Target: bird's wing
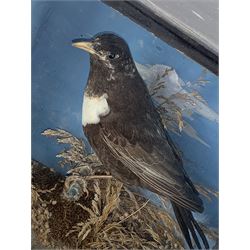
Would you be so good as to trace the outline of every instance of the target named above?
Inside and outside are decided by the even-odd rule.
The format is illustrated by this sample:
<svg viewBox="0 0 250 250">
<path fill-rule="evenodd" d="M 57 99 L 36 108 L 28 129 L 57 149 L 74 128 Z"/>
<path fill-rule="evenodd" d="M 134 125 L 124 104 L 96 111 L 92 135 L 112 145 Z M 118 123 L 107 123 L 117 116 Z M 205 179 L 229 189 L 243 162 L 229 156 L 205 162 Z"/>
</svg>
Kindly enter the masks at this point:
<svg viewBox="0 0 250 250">
<path fill-rule="evenodd" d="M 101 129 L 101 137 L 105 144 L 109 147 L 112 154 L 122 162 L 124 166 L 130 169 L 133 173 L 139 177 L 148 189 L 161 195 L 166 196 L 176 203 L 186 208 L 196 211 L 202 212 L 203 208 L 202 202 L 198 195 L 198 193 L 183 169 L 181 160 L 178 156 L 175 148 L 170 139 L 167 137 L 162 129 L 156 125 L 147 123 L 137 124 L 129 123 L 129 124 L 118 122 L 104 124 Z"/>
</svg>

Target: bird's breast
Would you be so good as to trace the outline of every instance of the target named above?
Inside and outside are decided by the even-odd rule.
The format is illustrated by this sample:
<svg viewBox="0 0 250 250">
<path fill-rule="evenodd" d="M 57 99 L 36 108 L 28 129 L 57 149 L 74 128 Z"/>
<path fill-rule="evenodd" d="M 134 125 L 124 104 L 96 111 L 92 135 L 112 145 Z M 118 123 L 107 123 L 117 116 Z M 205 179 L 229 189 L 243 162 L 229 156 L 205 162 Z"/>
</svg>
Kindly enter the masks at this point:
<svg viewBox="0 0 250 250">
<path fill-rule="evenodd" d="M 103 95 L 99 96 L 91 96 L 86 93 L 85 92 L 83 100 L 82 115 L 82 124 L 84 127 L 88 124 L 97 124 L 100 122 L 100 118 L 109 114 L 110 110 L 110 108 L 107 101 L 108 97 L 108 96 L 105 92 Z"/>
</svg>

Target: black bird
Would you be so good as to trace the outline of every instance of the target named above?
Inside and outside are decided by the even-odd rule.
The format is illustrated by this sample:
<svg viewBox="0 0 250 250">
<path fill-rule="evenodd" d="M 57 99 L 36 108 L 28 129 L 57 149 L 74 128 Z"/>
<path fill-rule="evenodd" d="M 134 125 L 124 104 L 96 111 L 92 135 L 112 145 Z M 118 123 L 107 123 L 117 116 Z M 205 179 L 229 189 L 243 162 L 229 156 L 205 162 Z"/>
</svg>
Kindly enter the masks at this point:
<svg viewBox="0 0 250 250">
<path fill-rule="evenodd" d="M 90 70 L 87 84 L 84 95 L 83 108 L 83 130 L 90 144 L 104 166 L 108 168 L 113 176 L 127 185 L 135 185 L 147 189 L 164 197 L 168 197 L 171 201 L 175 215 L 185 239 L 191 249 L 193 248 L 192 237 L 198 249 L 201 248 L 200 238 L 205 248 L 210 248 L 203 232 L 193 216 L 191 211 L 203 213 L 203 203 L 196 189 L 184 169 L 182 161 L 175 146 L 167 132 L 164 128 L 159 115 L 152 101 L 146 85 L 137 70 L 128 46 L 124 39 L 113 33 L 100 33 L 89 39 L 76 39 L 72 41 L 72 46 L 85 50 L 90 53 Z"/>
</svg>

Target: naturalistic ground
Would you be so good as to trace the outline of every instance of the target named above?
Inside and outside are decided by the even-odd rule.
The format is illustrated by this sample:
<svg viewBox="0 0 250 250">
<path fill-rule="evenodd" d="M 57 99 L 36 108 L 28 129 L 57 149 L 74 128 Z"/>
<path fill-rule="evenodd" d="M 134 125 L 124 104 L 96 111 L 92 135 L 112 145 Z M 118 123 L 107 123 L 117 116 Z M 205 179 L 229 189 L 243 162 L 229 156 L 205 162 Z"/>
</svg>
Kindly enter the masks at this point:
<svg viewBox="0 0 250 250">
<path fill-rule="evenodd" d="M 43 132 L 43 135 L 49 137 L 55 137 L 58 143 L 69 145 L 60 153 L 56 156 L 62 158 L 61 165 L 69 170 L 67 176 L 63 176 L 57 173 L 52 169 L 36 161 L 32 160 L 32 249 L 183 249 L 185 245 L 177 224 L 168 205 L 168 201 L 162 199 L 162 208 L 157 207 L 152 203 L 141 195 L 130 190 L 121 183 L 113 178 L 103 167 L 95 155 L 87 153 L 83 141 L 63 130 L 53 130 L 49 129 Z M 207 228 L 201 224 L 204 231 L 213 244 L 213 248 L 218 249 L 218 234 L 215 230 Z M 218 193 L 207 189 L 203 187 L 198 186 L 199 191 L 209 200 L 213 196 L 218 196 Z"/>
</svg>

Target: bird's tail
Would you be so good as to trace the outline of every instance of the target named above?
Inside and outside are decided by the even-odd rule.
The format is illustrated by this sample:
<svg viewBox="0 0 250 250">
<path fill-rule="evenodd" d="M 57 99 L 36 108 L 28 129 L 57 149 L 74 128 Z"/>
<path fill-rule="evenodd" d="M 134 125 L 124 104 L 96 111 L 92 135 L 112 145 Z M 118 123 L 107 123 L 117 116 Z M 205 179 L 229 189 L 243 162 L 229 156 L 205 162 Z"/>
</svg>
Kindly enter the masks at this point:
<svg viewBox="0 0 250 250">
<path fill-rule="evenodd" d="M 191 211 L 176 204 L 177 203 L 172 202 L 173 209 L 178 223 L 185 239 L 190 249 L 194 249 L 191 238 L 192 237 L 198 249 L 202 249 L 200 242 L 197 236 L 197 232 L 200 237 L 202 241 L 205 248 L 205 249 L 209 249 L 209 245 L 205 235 L 200 227 L 194 218 Z"/>
</svg>

